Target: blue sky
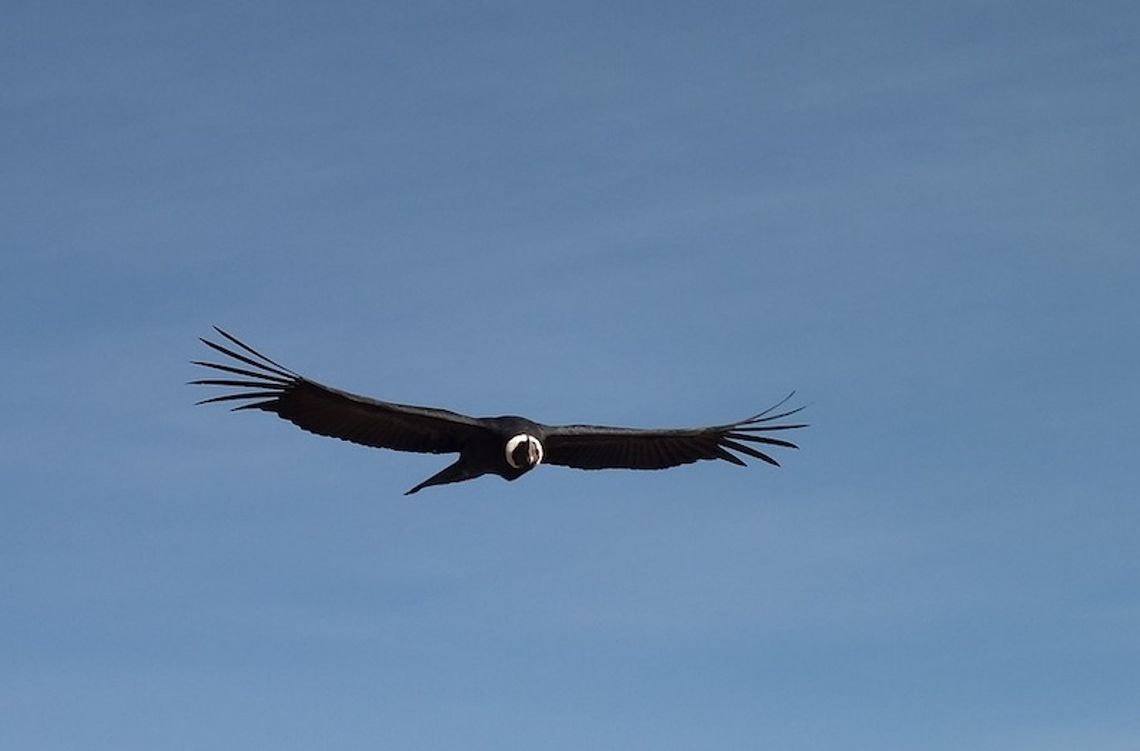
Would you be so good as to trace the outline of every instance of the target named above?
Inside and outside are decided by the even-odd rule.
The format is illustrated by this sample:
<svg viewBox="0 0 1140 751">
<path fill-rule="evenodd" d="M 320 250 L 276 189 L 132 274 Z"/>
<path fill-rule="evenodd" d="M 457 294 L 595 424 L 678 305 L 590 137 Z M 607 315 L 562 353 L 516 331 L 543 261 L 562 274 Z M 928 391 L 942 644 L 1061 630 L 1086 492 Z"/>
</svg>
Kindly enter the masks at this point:
<svg viewBox="0 0 1140 751">
<path fill-rule="evenodd" d="M 294 748 L 1136 749 L 1140 744 L 1140 510 L 1135 496 L 1140 325 L 1140 63 L 1135 3 L 249 3 L 9 3 L 0 33 L 3 371 L 0 431 L 0 747 L 21 749 Z M 547 466 L 512 484 L 493 478 L 402 496 L 447 459 L 373 451 L 305 434 L 269 416 L 193 406 L 197 338 L 219 323 L 297 371 L 353 391 L 484 415 L 519 413 L 547 422 L 688 426 L 745 417 L 796 388 L 812 424 L 779 469 L 708 463 L 660 473 L 585 473 Z"/>
</svg>

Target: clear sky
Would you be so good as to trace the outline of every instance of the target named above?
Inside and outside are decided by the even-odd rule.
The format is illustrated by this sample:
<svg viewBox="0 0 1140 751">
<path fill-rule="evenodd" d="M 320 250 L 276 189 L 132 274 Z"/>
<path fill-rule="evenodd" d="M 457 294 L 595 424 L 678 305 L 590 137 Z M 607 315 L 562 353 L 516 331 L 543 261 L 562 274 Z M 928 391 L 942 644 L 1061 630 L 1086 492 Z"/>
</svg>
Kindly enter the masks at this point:
<svg viewBox="0 0 1140 751">
<path fill-rule="evenodd" d="M 0 744 L 4 749 L 964 749 L 1140 749 L 1140 440 L 1140 7 L 1134 2 L 835 2 L 6 3 L 0 33 L 0 305 L 4 387 L 0 393 Z M 271 416 L 192 406 L 204 393 L 187 386 L 211 324 L 220 324 L 292 368 L 347 390 L 481 415 L 520 413 L 541 421 L 680 426 L 728 421 L 765 408 L 794 388 L 812 425 L 778 468 L 708 463 L 653 474 L 541 468 L 513 484 L 493 478 L 401 495 L 450 459 L 370 450 L 306 434 Z"/>
</svg>

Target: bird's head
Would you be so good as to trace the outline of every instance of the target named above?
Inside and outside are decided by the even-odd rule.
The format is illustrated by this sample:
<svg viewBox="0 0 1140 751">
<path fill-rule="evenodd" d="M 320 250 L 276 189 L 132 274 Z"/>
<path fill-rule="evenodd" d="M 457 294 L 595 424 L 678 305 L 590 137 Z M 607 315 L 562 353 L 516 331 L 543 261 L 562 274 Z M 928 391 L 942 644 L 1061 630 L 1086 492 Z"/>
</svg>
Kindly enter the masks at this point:
<svg viewBox="0 0 1140 751">
<path fill-rule="evenodd" d="M 543 448 L 541 442 L 534 436 L 524 433 L 520 433 L 510 438 L 507 442 L 505 449 L 506 458 L 509 465 L 515 469 L 528 470 L 538 465 L 543 460 Z"/>
</svg>

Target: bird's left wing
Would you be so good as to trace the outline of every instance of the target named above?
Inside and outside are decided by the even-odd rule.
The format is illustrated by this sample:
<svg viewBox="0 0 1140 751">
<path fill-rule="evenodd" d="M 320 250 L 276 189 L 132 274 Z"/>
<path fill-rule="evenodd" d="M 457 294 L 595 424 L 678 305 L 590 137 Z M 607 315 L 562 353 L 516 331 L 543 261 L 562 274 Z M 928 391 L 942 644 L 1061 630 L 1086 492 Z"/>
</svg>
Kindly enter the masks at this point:
<svg viewBox="0 0 1140 751">
<path fill-rule="evenodd" d="M 234 410 L 256 409 L 275 413 L 306 431 L 372 447 L 424 453 L 458 453 L 467 439 L 486 430 L 475 418 L 446 410 L 385 402 L 325 386 L 297 374 L 258 352 L 216 326 L 216 331 L 231 344 L 233 348 L 202 338 L 202 343 L 231 359 L 225 363 L 193 361 L 197 365 L 224 373 L 227 377 L 194 380 L 190 384 L 236 388 L 240 391 L 202 400 L 199 404 L 230 401 L 242 402 Z"/>
<path fill-rule="evenodd" d="M 761 413 L 734 423 L 707 427 L 657 430 L 585 425 L 545 426 L 543 443 L 546 463 L 582 469 L 624 468 L 629 469 L 659 469 L 706 460 L 723 460 L 742 466 L 746 463 L 736 454 L 743 454 L 779 467 L 775 459 L 752 444 L 797 449 L 794 443 L 764 434 L 806 427 L 806 424 L 777 422 L 801 411 L 803 407 L 782 412 L 775 412 L 793 395 L 789 394 L 784 400 Z"/>
</svg>

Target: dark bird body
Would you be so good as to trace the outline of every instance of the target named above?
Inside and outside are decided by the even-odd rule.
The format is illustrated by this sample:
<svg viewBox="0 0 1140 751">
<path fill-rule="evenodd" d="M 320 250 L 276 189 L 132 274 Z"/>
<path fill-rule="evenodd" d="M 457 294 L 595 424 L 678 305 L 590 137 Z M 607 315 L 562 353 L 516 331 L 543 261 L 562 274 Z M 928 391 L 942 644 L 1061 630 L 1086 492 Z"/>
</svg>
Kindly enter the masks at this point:
<svg viewBox="0 0 1140 751">
<path fill-rule="evenodd" d="M 256 351 L 223 330 L 215 328 L 234 348 L 203 339 L 205 345 L 231 359 L 227 364 L 195 360 L 194 364 L 224 373 L 227 377 L 194 380 L 191 384 L 241 389 L 199 402 L 243 401 L 235 410 L 253 409 L 271 412 L 309 432 L 372 447 L 423 453 L 459 453 L 458 460 L 406 492 L 412 494 L 427 486 L 457 482 L 491 473 L 513 481 L 542 462 L 580 469 L 660 469 L 705 460 L 718 459 L 745 466 L 738 453 L 778 466 L 778 462 L 755 445 L 796 448 L 792 442 L 765 434 L 806 427 L 802 424 L 776 423 L 803 408 L 777 412 L 790 396 L 768 410 L 741 421 L 709 427 L 658 430 L 586 425 L 547 426 L 518 416 L 476 418 L 442 409 L 385 402 L 328 387 L 297 374 Z"/>
</svg>

